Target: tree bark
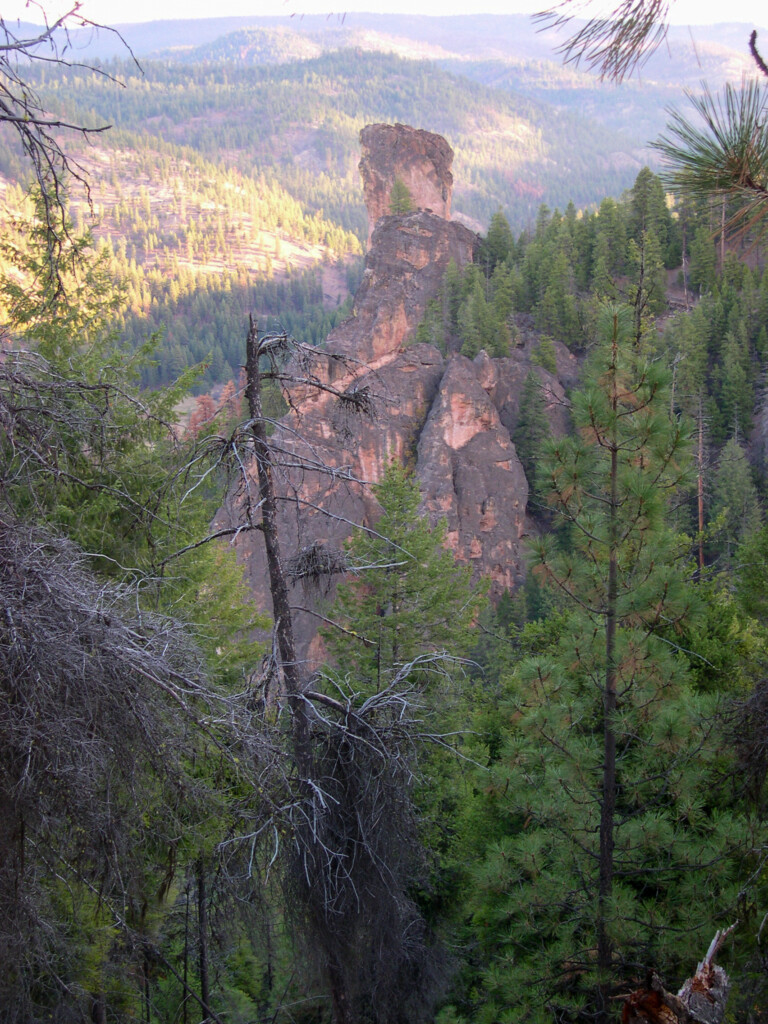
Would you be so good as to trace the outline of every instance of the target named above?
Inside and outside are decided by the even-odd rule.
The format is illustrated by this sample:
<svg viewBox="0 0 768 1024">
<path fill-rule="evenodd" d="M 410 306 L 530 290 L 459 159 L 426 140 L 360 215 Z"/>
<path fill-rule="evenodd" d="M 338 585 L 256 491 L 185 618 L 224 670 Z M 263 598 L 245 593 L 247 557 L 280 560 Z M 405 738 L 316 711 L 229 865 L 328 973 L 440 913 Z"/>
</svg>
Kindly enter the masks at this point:
<svg viewBox="0 0 768 1024">
<path fill-rule="evenodd" d="M 660 977 L 654 972 L 650 973 L 646 986 L 633 992 L 626 998 L 622 1013 L 622 1024 L 723 1024 L 730 984 L 726 971 L 714 963 L 714 957 L 725 939 L 736 925 L 723 931 L 717 932 L 702 962 L 698 965 L 696 973 L 688 978 L 676 996 L 666 990 Z"/>
<path fill-rule="evenodd" d="M 297 659 L 288 589 L 282 564 L 279 540 L 273 457 L 268 441 L 262 406 L 258 330 L 255 321 L 251 317 L 247 341 L 246 360 L 246 395 L 257 465 L 262 530 L 264 537 L 275 623 L 275 632 L 281 663 L 284 684 L 292 714 L 293 742 L 297 768 L 302 781 L 311 777 L 311 750 L 307 712 Z"/>
<path fill-rule="evenodd" d="M 205 866 L 202 857 L 197 864 L 197 887 L 199 954 L 200 991 L 206 1021 L 210 1019 L 210 994 L 208 956 L 208 934 L 207 901 L 205 878 Z"/>
<path fill-rule="evenodd" d="M 354 1024 L 343 974 L 338 962 L 334 959 L 328 966 L 328 973 L 335 1024 Z"/>
<path fill-rule="evenodd" d="M 107 1024 L 107 1010 L 106 999 L 103 993 L 99 993 L 93 997 L 91 1012 L 91 1019 L 94 1024 Z"/>
</svg>

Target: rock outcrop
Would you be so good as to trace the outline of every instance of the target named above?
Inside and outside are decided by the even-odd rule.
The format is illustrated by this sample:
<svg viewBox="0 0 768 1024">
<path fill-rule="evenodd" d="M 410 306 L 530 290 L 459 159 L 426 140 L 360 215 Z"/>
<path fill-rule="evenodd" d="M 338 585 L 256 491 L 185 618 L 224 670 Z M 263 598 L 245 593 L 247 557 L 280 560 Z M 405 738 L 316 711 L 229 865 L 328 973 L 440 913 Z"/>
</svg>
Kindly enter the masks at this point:
<svg viewBox="0 0 768 1024">
<path fill-rule="evenodd" d="M 490 397 L 478 378 L 478 367 L 464 357 L 457 356 L 450 360 L 440 383 L 438 394 L 431 407 L 418 444 L 417 470 L 425 506 L 433 518 L 445 518 L 447 522 L 447 540 L 460 559 L 474 564 L 478 575 L 489 576 L 497 594 L 506 588 L 514 589 L 523 578 L 520 543 L 524 532 L 528 485 L 509 433 Z"/>
<path fill-rule="evenodd" d="M 371 244 L 373 232 L 380 219 L 390 213 L 390 194 L 397 178 L 408 188 L 414 208 L 434 215 L 446 220 L 450 219 L 453 178 L 451 171 L 454 153 L 445 139 L 438 135 L 404 125 L 372 124 L 362 129 L 361 136 L 362 157 L 359 166 L 363 182 L 364 195 L 369 218 L 369 249 Z"/>
<path fill-rule="evenodd" d="M 353 316 L 332 331 L 327 340 L 328 351 L 353 358 L 374 366 L 383 358 L 394 356 L 407 344 L 425 313 L 427 302 L 436 295 L 450 260 L 460 267 L 472 261 L 478 237 L 461 224 L 446 221 L 426 212 L 415 212 L 398 216 L 388 215 L 380 219 L 373 234 L 362 281 L 355 298 Z"/>
<path fill-rule="evenodd" d="M 531 367 L 532 340 L 513 351 L 507 359 L 491 359 L 483 352 L 473 361 L 457 355 L 445 358 L 434 346 L 409 344 L 429 302 L 437 293 L 450 259 L 461 267 L 471 260 L 477 239 L 465 226 L 426 211 L 379 217 L 382 189 L 369 183 L 392 181 L 393 169 L 412 168 L 409 188 L 422 198 L 438 187 L 450 208 L 450 148 L 440 137 L 400 126 L 372 126 L 363 130 L 366 197 L 376 199 L 368 213 L 377 222 L 352 316 L 328 336 L 320 380 L 336 389 L 364 389 L 372 400 L 372 417 L 342 403 L 331 392 L 301 387 L 292 396 L 292 412 L 278 425 L 273 441 L 294 467 L 282 473 L 281 545 L 285 562 L 318 544 L 329 550 L 339 550 L 355 523 L 375 525 L 378 508 L 370 490 L 392 455 L 411 461 L 420 484 L 425 515 L 447 521 L 447 540 L 458 558 L 473 565 L 477 576 L 490 577 L 492 595 L 517 587 L 525 576 L 523 538 L 531 523 L 526 517 L 528 485 L 513 442 L 523 385 Z M 297 579 L 292 592 L 300 654 L 311 662 L 322 653 L 317 648 L 318 604 L 332 597 L 333 580 L 316 591 Z M 559 345 L 557 376 L 537 366 L 554 432 L 567 428 L 566 386 L 575 375 L 575 360 Z M 238 546 L 258 605 L 270 611 L 265 560 L 259 535 L 245 533 Z M 295 467 L 302 461 L 336 468 L 335 475 Z M 397 143 L 397 154 L 384 159 L 380 151 L 387 138 Z M 425 167 L 420 185 L 415 168 Z M 383 170 L 373 161 L 378 152 Z"/>
</svg>

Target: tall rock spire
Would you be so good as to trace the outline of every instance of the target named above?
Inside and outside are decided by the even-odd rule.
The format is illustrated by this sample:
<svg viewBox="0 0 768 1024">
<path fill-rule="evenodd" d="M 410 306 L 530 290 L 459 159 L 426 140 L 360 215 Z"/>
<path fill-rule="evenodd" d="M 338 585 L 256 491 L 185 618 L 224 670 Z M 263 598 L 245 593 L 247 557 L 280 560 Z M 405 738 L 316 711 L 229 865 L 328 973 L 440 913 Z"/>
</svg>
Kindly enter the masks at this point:
<svg viewBox="0 0 768 1024">
<path fill-rule="evenodd" d="M 451 170 L 454 154 L 452 148 L 442 136 L 401 124 L 372 124 L 363 128 L 360 134 L 362 156 L 359 167 L 363 182 L 364 196 L 369 218 L 368 244 L 370 248 L 374 229 L 381 219 L 390 213 L 390 195 L 396 180 L 400 180 L 408 190 L 415 210 L 431 213 L 445 220 L 450 220 L 453 179 Z"/>
</svg>

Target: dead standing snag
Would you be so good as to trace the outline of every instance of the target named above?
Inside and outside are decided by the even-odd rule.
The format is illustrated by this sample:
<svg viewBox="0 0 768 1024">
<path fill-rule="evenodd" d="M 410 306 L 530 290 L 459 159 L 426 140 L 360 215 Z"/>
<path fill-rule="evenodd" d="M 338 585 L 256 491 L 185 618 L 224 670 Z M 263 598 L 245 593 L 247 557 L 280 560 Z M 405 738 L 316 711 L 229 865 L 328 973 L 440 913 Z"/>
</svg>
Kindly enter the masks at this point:
<svg viewBox="0 0 768 1024">
<path fill-rule="evenodd" d="M 730 984 L 726 971 L 714 963 L 714 958 L 724 941 L 735 928 L 735 924 L 728 928 L 717 932 L 704 958 L 699 964 L 694 975 L 687 979 L 677 995 L 666 990 L 660 977 L 655 972 L 651 972 L 645 987 L 636 990 L 627 996 L 622 1011 L 622 1024 L 723 1024 Z"/>
<path fill-rule="evenodd" d="M 364 693 L 355 680 L 309 673 L 297 654 L 289 583 L 299 580 L 319 585 L 324 577 L 347 569 L 341 552 L 315 543 L 287 559 L 281 550 L 278 511 L 280 501 L 294 502 L 297 514 L 325 515 L 322 507 L 303 498 L 300 485 L 305 473 L 321 474 L 356 486 L 348 471 L 325 465 L 317 451 L 303 441 L 297 425 L 302 414 L 293 401 L 318 392 L 330 396 L 329 423 L 338 415 L 371 415 L 375 397 L 366 368 L 347 359 L 335 369 L 336 388 L 323 371 L 324 353 L 294 344 L 286 335 L 260 336 L 252 319 L 247 336 L 246 387 L 249 421 L 238 437 L 249 442 L 236 462 L 241 474 L 240 509 L 250 528 L 263 533 L 274 617 L 273 670 L 290 722 L 286 733 L 278 727 L 258 742 L 285 753 L 266 768 L 270 796 L 266 815 L 253 833 L 280 835 L 270 863 L 280 854 L 288 908 L 327 984 L 336 1024 L 350 1024 L 364 1017 L 383 1024 L 403 1019 L 424 1020 L 446 977 L 445 959 L 409 892 L 427 884 L 424 856 L 419 840 L 419 824 L 412 797 L 416 771 L 416 747 L 426 731 L 420 697 L 426 677 L 440 671 L 446 656 L 421 656 L 413 663 L 398 668 L 377 694 Z M 270 437 L 261 399 L 264 381 L 278 382 L 295 414 Z M 255 464 L 258 495 L 249 482 L 249 460 Z"/>
</svg>

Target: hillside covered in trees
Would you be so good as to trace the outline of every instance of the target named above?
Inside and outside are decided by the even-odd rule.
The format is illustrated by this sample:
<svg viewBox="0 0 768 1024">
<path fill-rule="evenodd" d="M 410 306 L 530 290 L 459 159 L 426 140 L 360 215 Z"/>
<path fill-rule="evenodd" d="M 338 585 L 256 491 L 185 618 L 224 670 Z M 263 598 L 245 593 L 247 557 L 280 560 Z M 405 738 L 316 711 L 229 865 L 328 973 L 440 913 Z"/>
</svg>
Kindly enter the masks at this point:
<svg viewBox="0 0 768 1024">
<path fill-rule="evenodd" d="M 318 343 L 344 315 L 339 308 L 356 287 L 366 223 L 357 170 L 359 129 L 367 122 L 422 124 L 449 137 L 456 152 L 454 210 L 480 230 L 500 208 L 516 233 L 533 227 L 540 204 L 587 211 L 628 188 L 643 165 L 656 159 L 647 143 L 664 124 L 659 115 L 685 83 L 696 87 L 704 70 L 710 81 L 737 80 L 745 67 L 734 31 L 700 39 L 695 54 L 674 36 L 667 63 L 656 57 L 645 82 L 600 89 L 592 76 L 566 71 L 551 60 L 554 36 L 535 33 L 523 18 L 491 19 L 482 25 L 465 19 L 378 19 L 361 15 L 342 20 L 303 19 L 285 24 L 270 19 L 218 20 L 168 24 L 169 47 L 163 51 L 163 22 L 143 36 L 141 26 L 126 26 L 124 36 L 142 61 L 132 64 L 113 36 L 91 32 L 71 38 L 82 57 L 112 58 L 109 80 L 84 68 L 30 68 L 30 80 L 50 108 L 73 123 L 112 126 L 75 153 L 91 183 L 96 219 L 91 222 L 85 197 L 74 187 L 70 209 L 75 223 L 92 227 L 127 292 L 127 312 L 121 328 L 134 345 L 160 330 L 158 367 L 144 372 L 144 384 L 168 383 L 182 367 L 206 363 L 198 388 L 206 390 L 237 375 L 237 326 L 246 310 L 254 310 L 267 326 L 281 324 L 302 340 Z M 12 131 L 6 129 L 0 149 L 0 175 L 23 188 L 27 172 Z M 10 211 L 18 208 L 21 194 L 13 187 L 4 194 Z"/>
<path fill-rule="evenodd" d="M 0 1022 L 377 1024 L 533 1021 L 561 1024 L 644 1019 L 692 974 L 717 931 L 730 929 L 715 953 L 733 983 L 727 1019 L 760 1024 L 768 981 L 764 953 L 768 488 L 768 270 L 758 222 L 733 232 L 740 201 L 675 193 L 609 127 L 398 55 L 327 48 L 308 34 L 285 40 L 285 54 L 251 34 L 193 43 L 179 58 L 109 66 L 129 87 L 79 69 L 31 66 L 28 78 L 48 106 L 87 126 L 116 123 L 94 146 L 69 150 L 91 186 L 97 226 L 90 237 L 83 181 L 71 180 L 69 194 L 22 190 L 29 168 L 4 124 L 0 385 Z M 418 206 L 404 178 L 408 153 L 390 173 L 362 269 L 368 222 L 355 185 L 364 120 L 420 120 L 456 143 L 454 210 L 487 225 L 481 234 Z M 449 208 L 450 148 L 400 124 L 419 161 L 427 151 Z M 721 978 L 706 960 L 696 979 L 717 994 Z M 673 1001 L 657 1019 L 693 1020 Z M 233 67 L 238 46 L 255 60 Z"/>
</svg>

